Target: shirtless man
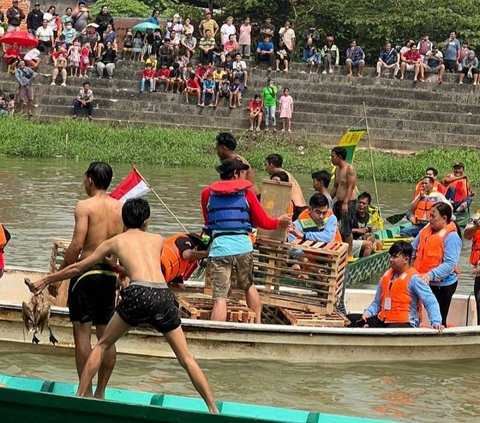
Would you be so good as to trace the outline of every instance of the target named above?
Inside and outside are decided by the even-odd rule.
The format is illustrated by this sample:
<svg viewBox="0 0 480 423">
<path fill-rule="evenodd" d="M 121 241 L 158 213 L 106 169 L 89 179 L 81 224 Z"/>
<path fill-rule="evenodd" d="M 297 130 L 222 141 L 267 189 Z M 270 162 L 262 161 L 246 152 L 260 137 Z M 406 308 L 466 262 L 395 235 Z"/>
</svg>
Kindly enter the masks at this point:
<svg viewBox="0 0 480 423">
<path fill-rule="evenodd" d="M 91 255 L 102 242 L 115 236 L 123 231 L 123 225 L 121 215 L 121 203 L 107 195 L 105 191 L 109 187 L 113 173 L 111 168 L 108 164 L 101 162 L 92 162 L 85 174 L 84 185 L 86 192 L 90 198 L 78 202 L 75 211 L 75 227 L 71 243 L 65 253 L 65 257 L 61 269 L 78 261 L 82 262 Z M 96 334 L 98 339 L 103 336 L 105 328 L 111 317 L 115 306 L 115 295 L 117 275 L 111 267 L 99 261 L 91 263 L 83 274 L 74 278 L 70 282 L 68 296 L 68 303 L 74 334 L 76 366 L 79 379 L 82 374 L 86 362 L 92 349 L 91 345 L 92 325 L 96 326 Z M 95 397 L 103 398 L 105 389 L 115 364 L 116 352 L 114 347 L 108 351 L 104 362 L 100 369 Z M 87 391 L 88 396 L 92 396 L 92 389 L 90 384 Z"/>
<path fill-rule="evenodd" d="M 228 159 L 239 159 L 245 164 L 249 166 L 249 168 L 246 172 L 246 179 L 253 183 L 253 185 L 251 188 L 257 197 L 261 196 L 260 195 L 260 191 L 255 181 L 254 174 L 252 169 L 249 163 L 246 159 L 239 155 L 235 151 L 237 146 L 237 142 L 234 136 L 231 133 L 223 132 L 218 134 L 216 138 L 217 142 L 216 149 L 217 154 L 221 161 Z"/>
<path fill-rule="evenodd" d="M 91 266 L 112 255 L 118 257 L 123 267 L 118 269 L 127 274 L 131 281 L 129 286 L 121 291 L 122 299 L 118 305 L 102 336 L 90 355 L 83 371 L 77 392 L 78 396 L 88 396 L 93 378 L 106 358 L 107 353 L 121 337 L 127 333 L 129 329 L 143 323 L 149 324 L 162 333 L 174 352 L 179 362 L 187 372 L 193 384 L 204 400 L 210 412 L 218 413 L 211 389 L 204 374 L 189 351 L 174 302 L 174 297 L 168 288 L 158 262 L 158 258 L 161 254 L 164 242 L 162 236 L 146 233 L 150 211 L 149 203 L 141 199 L 130 199 L 122 207 L 122 219 L 126 231 L 101 243 L 89 257 L 71 265 L 56 273 L 29 284 L 30 290 L 36 294 L 42 291 L 48 284 L 81 274 Z"/>
<path fill-rule="evenodd" d="M 283 157 L 278 154 L 271 154 L 266 157 L 266 166 L 265 166 L 267 173 L 271 176 L 276 173 L 284 171 L 288 175 L 290 184 L 292 182 L 292 190 L 291 199 L 294 205 L 294 209 L 293 214 L 292 221 L 296 220 L 302 211 L 306 209 L 307 205 L 304 198 L 303 193 L 299 184 L 292 174 L 282 168 L 283 162 Z"/>
<path fill-rule="evenodd" d="M 355 194 L 356 180 L 356 171 L 352 164 L 346 163 L 347 150 L 342 147 L 334 147 L 331 152 L 331 162 L 336 167 L 335 172 L 334 185 L 331 194 L 332 199 L 336 199 L 333 210 L 340 224 L 340 231 L 344 242 L 348 242 L 349 246 L 349 255 L 352 255 L 352 245 L 353 241 L 352 232 L 352 224 L 357 208 L 357 203 Z"/>
</svg>

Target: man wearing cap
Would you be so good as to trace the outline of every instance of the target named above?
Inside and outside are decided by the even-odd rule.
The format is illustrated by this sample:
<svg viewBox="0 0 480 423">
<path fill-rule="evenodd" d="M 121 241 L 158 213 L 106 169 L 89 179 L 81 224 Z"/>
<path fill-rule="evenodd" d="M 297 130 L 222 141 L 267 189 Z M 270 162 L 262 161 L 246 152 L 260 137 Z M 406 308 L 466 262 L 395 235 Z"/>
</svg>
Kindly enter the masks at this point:
<svg viewBox="0 0 480 423">
<path fill-rule="evenodd" d="M 207 9 L 204 14 L 204 19 L 200 22 L 199 26 L 199 30 L 202 37 L 206 37 L 206 31 L 209 30 L 211 31 L 211 37 L 215 38 L 215 36 L 219 29 L 219 27 L 217 23 L 213 18 L 212 20 L 212 13 L 211 11 Z"/>
<path fill-rule="evenodd" d="M 189 29 L 185 31 L 184 35 L 181 40 L 181 48 L 182 46 L 186 57 L 187 57 L 190 61 L 193 56 L 195 52 L 195 49 L 197 44 L 197 40 L 193 35 L 192 31 Z"/>
<path fill-rule="evenodd" d="M 3 276 L 5 265 L 3 256 L 4 252 L 4 248 L 7 244 L 9 241 L 11 237 L 10 233 L 6 230 L 2 224 L 0 224 L 0 278 Z"/>
<path fill-rule="evenodd" d="M 256 312 L 255 323 L 261 323 L 261 313 L 262 307 L 260 297 L 253 283 L 253 247 L 250 235 L 253 226 L 269 230 L 273 230 L 281 226 L 286 228 L 291 222 L 291 215 L 283 215 L 278 218 L 270 218 L 265 212 L 251 188 L 253 184 L 246 179 L 246 173 L 250 166 L 235 158 L 223 160 L 220 166 L 216 168 L 221 180 L 212 184 L 203 190 L 201 196 L 201 201 L 206 233 L 211 236 L 213 240 L 210 247 L 207 270 L 212 286 L 214 303 L 210 320 L 225 321 L 227 316 L 227 300 L 231 285 L 232 274 L 235 273 L 235 287 L 243 289 L 248 307 Z"/>
<path fill-rule="evenodd" d="M 7 11 L 7 17 L 8 25 L 7 32 L 15 31 L 19 29 L 21 22 L 25 19 L 25 15 L 21 8 L 20 8 L 18 4 L 18 0 L 13 0 L 12 5 Z"/>
<path fill-rule="evenodd" d="M 33 9 L 29 13 L 27 16 L 27 30 L 34 35 L 36 34 L 36 30 L 42 25 L 44 12 L 40 9 L 40 3 L 36 2 Z"/>
<path fill-rule="evenodd" d="M 472 202 L 474 193 L 472 193 L 470 184 L 467 175 L 464 173 L 465 169 L 463 162 L 458 162 L 453 165 L 453 173 L 445 176 L 444 181 L 445 189 L 446 191 L 445 196 L 451 203 L 455 212 L 462 212 L 469 208 Z"/>
</svg>

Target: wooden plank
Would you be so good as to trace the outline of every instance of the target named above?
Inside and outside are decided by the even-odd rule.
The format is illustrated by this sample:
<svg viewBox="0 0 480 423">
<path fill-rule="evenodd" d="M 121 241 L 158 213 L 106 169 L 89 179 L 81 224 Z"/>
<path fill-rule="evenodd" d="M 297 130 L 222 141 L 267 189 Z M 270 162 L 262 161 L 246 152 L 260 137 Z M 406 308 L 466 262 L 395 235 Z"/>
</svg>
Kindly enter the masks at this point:
<svg viewBox="0 0 480 423">
<path fill-rule="evenodd" d="M 293 301 L 283 298 L 277 296 L 273 296 L 266 294 L 260 294 L 262 303 L 267 305 L 288 308 L 298 310 L 309 311 L 321 313 L 325 310 L 325 306 L 304 303 Z"/>
</svg>

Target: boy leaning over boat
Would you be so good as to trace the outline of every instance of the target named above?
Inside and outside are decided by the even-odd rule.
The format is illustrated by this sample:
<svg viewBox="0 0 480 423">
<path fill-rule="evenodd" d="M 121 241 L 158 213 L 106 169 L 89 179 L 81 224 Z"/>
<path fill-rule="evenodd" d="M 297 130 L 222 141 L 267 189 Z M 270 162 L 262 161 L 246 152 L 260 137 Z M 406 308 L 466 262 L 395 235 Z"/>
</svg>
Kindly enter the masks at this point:
<svg viewBox="0 0 480 423">
<path fill-rule="evenodd" d="M 261 323 L 261 313 L 262 307 L 260 297 L 253 282 L 253 247 L 250 235 L 254 226 L 272 231 L 280 226 L 287 228 L 291 221 L 291 216 L 286 214 L 276 218 L 269 217 L 265 212 L 252 189 L 253 183 L 247 180 L 247 172 L 251 167 L 239 159 L 230 158 L 224 160 L 216 169 L 220 175 L 221 181 L 217 181 L 203 190 L 201 196 L 201 202 L 206 234 L 211 236 L 213 240 L 210 247 L 207 267 L 213 289 L 213 308 L 210 320 L 225 321 L 227 316 L 227 300 L 231 285 L 232 275 L 236 275 L 236 286 L 244 291 L 247 304 L 256 314 L 255 323 Z"/>
<path fill-rule="evenodd" d="M 107 353 L 128 330 L 141 324 L 148 324 L 164 334 L 167 341 L 172 348 L 179 362 L 187 372 L 193 384 L 204 400 L 210 412 L 218 413 L 211 389 L 204 374 L 189 351 L 174 302 L 174 296 L 168 288 L 158 262 L 165 241 L 162 236 L 146 233 L 150 215 L 149 203 L 141 199 L 130 199 L 122 206 L 122 218 L 125 228 L 124 232 L 101 243 L 88 257 L 34 283 L 28 284 L 31 291 L 36 294 L 42 291 L 48 284 L 66 279 L 80 274 L 91 266 L 113 255 L 119 259 L 125 272 L 131 281 L 128 287 L 121 291 L 121 300 L 116 308 L 113 316 L 99 341 L 92 351 L 85 365 L 77 392 L 77 396 L 88 396 L 88 392 L 91 388 L 92 380 L 99 369 Z"/>
<path fill-rule="evenodd" d="M 390 268 L 382 277 L 378 286 L 374 301 L 367 307 L 362 315 L 353 315 L 348 316 L 354 325 L 361 326 L 366 326 L 374 328 L 404 328 L 419 327 L 420 322 L 419 309 L 419 301 L 423 304 L 428 314 L 431 325 L 434 329 L 443 330 L 442 320 L 439 305 L 428 284 L 424 283 L 419 274 L 411 265 L 411 261 L 413 254 L 413 248 L 410 243 L 403 241 L 398 241 L 391 246 L 389 251 L 390 257 Z"/>
</svg>

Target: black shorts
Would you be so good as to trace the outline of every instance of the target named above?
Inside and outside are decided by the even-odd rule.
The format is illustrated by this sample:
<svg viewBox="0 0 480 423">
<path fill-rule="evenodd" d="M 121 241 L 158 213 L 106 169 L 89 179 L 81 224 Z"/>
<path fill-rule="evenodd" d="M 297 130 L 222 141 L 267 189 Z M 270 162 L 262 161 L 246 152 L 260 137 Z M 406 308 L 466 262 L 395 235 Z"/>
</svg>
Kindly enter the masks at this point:
<svg viewBox="0 0 480 423">
<path fill-rule="evenodd" d="M 348 237 L 352 234 L 352 230 L 353 220 L 355 216 L 357 208 L 357 200 L 352 200 L 348 202 L 348 212 L 345 214 L 342 213 L 342 207 L 343 201 L 336 201 L 333 206 L 333 211 L 337 219 L 340 224 L 340 232 L 344 241 L 346 237 Z"/>
<path fill-rule="evenodd" d="M 167 333 L 177 328 L 181 325 L 181 321 L 178 316 L 178 312 L 175 306 L 174 296 L 169 289 L 166 284 L 137 281 L 132 281 L 129 286 L 121 291 L 121 300 L 115 310 L 124 322 L 131 326 L 135 327 L 141 324 L 147 324 L 153 326 L 158 332 Z"/>
<path fill-rule="evenodd" d="M 115 296 L 117 276 L 110 266 L 102 263 L 95 265 L 86 271 L 80 276 L 71 279 L 69 287 L 68 298 L 68 305 L 70 313 L 70 321 L 83 323 L 92 322 L 93 325 L 106 325 L 109 321 L 113 313 L 115 306 Z"/>
<path fill-rule="evenodd" d="M 445 68 L 447 71 L 456 72 L 458 68 L 457 64 L 455 60 L 446 60 L 445 58 L 444 62 Z"/>
</svg>

